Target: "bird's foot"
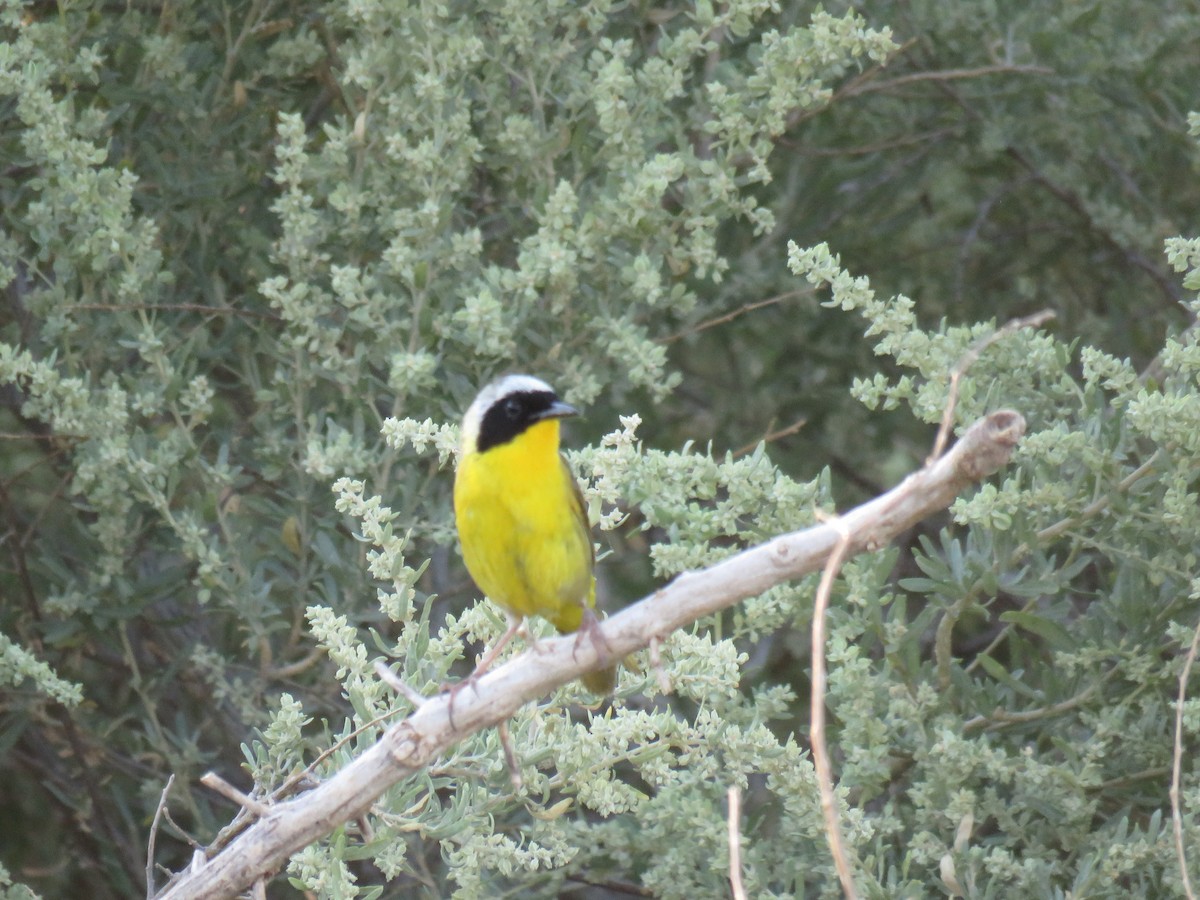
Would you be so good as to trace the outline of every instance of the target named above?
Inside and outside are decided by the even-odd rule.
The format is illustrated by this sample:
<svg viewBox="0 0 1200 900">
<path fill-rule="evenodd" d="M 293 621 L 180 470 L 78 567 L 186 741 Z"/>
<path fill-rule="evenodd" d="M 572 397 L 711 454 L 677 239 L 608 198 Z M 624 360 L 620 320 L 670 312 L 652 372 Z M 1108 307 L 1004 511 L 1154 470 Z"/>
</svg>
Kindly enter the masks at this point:
<svg viewBox="0 0 1200 900">
<path fill-rule="evenodd" d="M 600 625 L 600 621 L 593 610 L 589 608 L 584 610 L 583 618 L 580 626 L 576 633 L 573 656 L 577 657 L 578 650 L 585 637 L 591 641 L 602 665 L 607 665 L 612 655 L 611 649 Z"/>
<path fill-rule="evenodd" d="M 498 641 L 487 651 L 471 674 L 458 682 L 449 685 L 443 684 L 441 690 L 449 692 L 448 715 L 451 727 L 455 727 L 454 716 L 454 703 L 459 693 L 465 688 L 469 686 L 478 693 L 477 682 L 489 669 L 501 651 L 524 624 L 523 618 L 517 618 L 509 617 L 508 628 Z"/>
</svg>

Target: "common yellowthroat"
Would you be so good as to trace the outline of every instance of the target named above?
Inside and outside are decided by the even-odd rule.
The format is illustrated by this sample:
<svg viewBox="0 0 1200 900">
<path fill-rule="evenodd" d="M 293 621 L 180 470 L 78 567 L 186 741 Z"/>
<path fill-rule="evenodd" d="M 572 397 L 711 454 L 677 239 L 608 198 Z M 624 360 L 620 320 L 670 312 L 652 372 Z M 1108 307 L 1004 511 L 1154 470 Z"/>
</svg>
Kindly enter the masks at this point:
<svg viewBox="0 0 1200 900">
<path fill-rule="evenodd" d="M 594 550 L 580 489 L 560 452 L 560 419 L 578 414 L 577 410 L 559 399 L 552 387 L 529 375 L 508 375 L 484 387 L 464 415 L 461 432 L 462 450 L 456 470 L 454 489 L 455 516 L 464 560 L 478 587 L 505 610 L 511 622 L 506 633 L 481 661 L 476 672 L 483 672 L 528 616 L 538 615 L 550 621 L 560 633 L 587 633 L 596 627 L 595 604 Z M 595 694 L 609 694 L 615 683 L 615 666 L 584 674 L 581 682 Z"/>
</svg>

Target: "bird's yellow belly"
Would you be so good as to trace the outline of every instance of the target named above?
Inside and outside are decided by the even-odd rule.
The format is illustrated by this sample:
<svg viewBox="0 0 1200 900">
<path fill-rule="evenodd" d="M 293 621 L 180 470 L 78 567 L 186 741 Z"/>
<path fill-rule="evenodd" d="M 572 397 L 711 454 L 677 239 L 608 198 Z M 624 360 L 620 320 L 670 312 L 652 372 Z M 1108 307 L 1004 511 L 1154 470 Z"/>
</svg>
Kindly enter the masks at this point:
<svg viewBox="0 0 1200 900">
<path fill-rule="evenodd" d="M 539 615 L 551 620 L 562 632 L 578 628 L 584 607 L 594 604 L 591 539 L 581 518 L 570 477 L 556 451 L 547 459 L 530 459 L 519 443 L 463 459 L 455 480 L 455 507 L 464 561 L 480 589 L 510 613 L 521 616 Z"/>
</svg>

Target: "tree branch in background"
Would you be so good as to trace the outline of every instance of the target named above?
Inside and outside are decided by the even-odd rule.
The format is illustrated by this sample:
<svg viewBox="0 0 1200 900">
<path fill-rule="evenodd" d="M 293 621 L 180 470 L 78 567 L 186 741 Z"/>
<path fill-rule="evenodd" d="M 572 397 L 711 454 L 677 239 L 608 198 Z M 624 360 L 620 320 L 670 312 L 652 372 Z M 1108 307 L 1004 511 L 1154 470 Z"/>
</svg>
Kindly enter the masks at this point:
<svg viewBox="0 0 1200 900">
<path fill-rule="evenodd" d="M 1014 411 L 998 411 L 975 423 L 947 454 L 907 478 L 896 488 L 832 521 L 752 547 L 704 570 L 687 573 L 602 623 L 603 641 L 577 642 L 575 635 L 540 642 L 537 652 L 530 651 L 489 672 L 455 698 L 453 724 L 449 716 L 450 693 L 444 692 L 419 704 L 407 718 L 389 728 L 372 748 L 316 788 L 277 805 L 210 860 L 181 874 L 159 895 L 160 900 L 232 897 L 283 867 L 292 854 L 368 811 L 373 802 L 391 786 L 425 767 L 449 747 L 473 733 L 508 719 L 523 705 L 603 664 L 595 645 L 605 644 L 607 657 L 623 657 L 684 626 L 785 581 L 821 570 L 843 539 L 846 557 L 879 549 L 917 521 L 948 506 L 960 492 L 1004 466 L 1024 432 L 1025 420 Z"/>
</svg>

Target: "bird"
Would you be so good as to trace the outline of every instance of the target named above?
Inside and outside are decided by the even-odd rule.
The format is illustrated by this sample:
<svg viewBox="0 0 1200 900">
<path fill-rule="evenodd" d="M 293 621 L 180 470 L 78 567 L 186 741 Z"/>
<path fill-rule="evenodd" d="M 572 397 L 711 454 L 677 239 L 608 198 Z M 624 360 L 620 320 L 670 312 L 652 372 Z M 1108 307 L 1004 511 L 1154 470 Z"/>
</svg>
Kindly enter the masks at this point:
<svg viewBox="0 0 1200 900">
<path fill-rule="evenodd" d="M 561 400 L 551 385 L 531 375 L 509 374 L 490 383 L 478 393 L 464 415 L 461 430 L 461 450 L 456 468 L 453 495 L 456 524 L 463 560 L 478 588 L 507 613 L 509 629 L 481 660 L 471 678 L 481 675 L 529 616 L 541 616 L 563 634 L 591 635 L 603 660 L 608 656 L 596 615 L 595 555 L 583 499 L 578 485 L 560 450 L 560 420 L 580 414 L 577 409 Z M 581 681 L 593 694 L 610 695 L 616 680 L 616 665 L 606 665 L 582 676 Z"/>
</svg>

